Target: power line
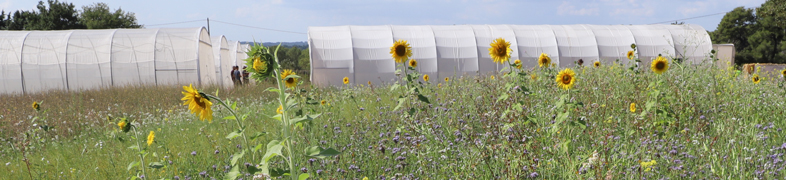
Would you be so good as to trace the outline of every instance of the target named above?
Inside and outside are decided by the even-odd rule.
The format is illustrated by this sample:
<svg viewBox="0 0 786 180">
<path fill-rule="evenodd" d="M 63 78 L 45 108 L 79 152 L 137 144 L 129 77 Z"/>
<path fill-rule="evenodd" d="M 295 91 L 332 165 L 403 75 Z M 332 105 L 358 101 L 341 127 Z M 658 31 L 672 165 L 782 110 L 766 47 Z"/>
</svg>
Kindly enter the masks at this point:
<svg viewBox="0 0 786 180">
<path fill-rule="evenodd" d="M 213 20 L 213 21 L 226 24 L 238 26 L 250 28 L 260 29 L 265 30 L 281 32 L 287 33 L 300 34 L 306 34 L 308 33 L 297 32 L 291 31 L 281 30 L 266 28 L 251 26 L 239 24 L 227 22 L 222 21 L 218 20 Z"/>
<path fill-rule="evenodd" d="M 146 25 L 143 26 L 158 26 L 165 25 L 180 24 L 187 23 L 196 22 L 205 21 L 203 20 L 193 20 L 191 21 L 184 21 L 180 22 L 164 23 L 160 24 Z"/>
<path fill-rule="evenodd" d="M 657 24 L 668 23 L 680 21 L 685 20 L 700 18 L 711 16 L 722 14 L 724 14 L 732 11 L 725 11 L 727 12 L 722 12 L 711 14 L 710 14 L 699 16 L 692 17 L 681 19 L 667 21 L 652 23 L 649 24 Z"/>
</svg>

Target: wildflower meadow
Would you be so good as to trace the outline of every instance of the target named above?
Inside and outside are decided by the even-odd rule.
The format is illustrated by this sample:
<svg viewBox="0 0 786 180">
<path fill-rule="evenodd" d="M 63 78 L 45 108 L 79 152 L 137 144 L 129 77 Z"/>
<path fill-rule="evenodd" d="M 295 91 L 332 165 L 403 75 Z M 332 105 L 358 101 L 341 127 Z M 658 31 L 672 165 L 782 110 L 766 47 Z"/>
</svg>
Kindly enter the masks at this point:
<svg viewBox="0 0 786 180">
<path fill-rule="evenodd" d="M 615 60 L 579 62 L 570 67 L 555 64 L 548 54 L 540 53 L 537 68 L 522 68 L 522 60 L 510 59 L 510 42 L 500 37 L 490 43 L 489 54 L 494 62 L 507 67 L 498 72 L 458 75 L 442 79 L 432 78 L 417 71 L 418 62 L 406 40 L 397 40 L 390 48 L 391 60 L 397 64 L 397 80 L 386 84 L 350 82 L 349 78 L 335 79 L 344 85 L 335 87 L 315 87 L 308 82 L 308 78 L 281 67 L 276 56 L 277 47 L 252 46 L 246 64 L 257 84 L 229 89 L 206 86 L 154 87 L 138 86 L 75 92 L 52 92 L 29 95 L 3 95 L 0 101 L 0 173 L 4 179 L 374 179 L 746 179 L 776 179 L 784 177 L 786 142 L 782 128 L 786 128 L 786 70 L 778 77 L 769 78 L 714 66 L 715 54 L 707 54 L 702 65 L 683 64 L 672 57 L 659 56 L 650 63 L 642 63 L 635 55 L 636 47 L 633 43 L 627 55 L 631 63 L 621 63 Z"/>
</svg>

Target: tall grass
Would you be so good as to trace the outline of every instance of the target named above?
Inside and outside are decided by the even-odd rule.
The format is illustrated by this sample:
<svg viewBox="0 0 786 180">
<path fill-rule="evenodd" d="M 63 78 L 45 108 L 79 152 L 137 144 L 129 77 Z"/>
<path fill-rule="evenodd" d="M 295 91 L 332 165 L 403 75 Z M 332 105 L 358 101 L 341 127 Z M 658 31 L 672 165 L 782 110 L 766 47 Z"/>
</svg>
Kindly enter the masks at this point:
<svg viewBox="0 0 786 180">
<path fill-rule="evenodd" d="M 768 79 L 757 84 L 728 70 L 696 66 L 674 66 L 661 76 L 647 71 L 637 74 L 622 65 L 605 64 L 598 68 L 586 67 L 575 69 L 578 80 L 572 91 L 561 90 L 555 84 L 553 71 L 531 70 L 536 78 L 512 79 L 496 73 L 493 80 L 488 76 L 451 77 L 449 81 L 431 79 L 420 93 L 428 98 L 432 104 L 411 100 L 406 106 L 422 110 L 411 115 L 406 108 L 393 111 L 401 92 L 388 86 L 368 85 L 307 89 L 302 95 L 326 100 L 326 105 L 303 105 L 305 111 L 323 112 L 321 117 L 293 133 L 294 150 L 314 146 L 330 147 L 343 152 L 340 156 L 323 160 L 294 155 L 297 170 L 310 174 L 312 179 L 472 179 L 587 179 L 678 178 L 693 179 L 769 179 L 783 177 L 785 142 L 783 134 L 786 91 L 782 87 L 783 79 Z M 147 173 L 145 178 L 222 178 L 241 142 L 224 138 L 234 127 L 234 122 L 217 118 L 211 123 L 200 121 L 180 104 L 180 87 L 131 87 L 81 92 L 51 92 L 46 95 L 14 96 L 3 102 L 2 130 L 4 137 L 13 137 L 34 127 L 26 122 L 35 115 L 29 104 L 43 99 L 44 116 L 55 126 L 56 131 L 42 132 L 47 141 L 32 143 L 33 148 L 27 156 L 31 164 L 30 171 L 34 179 L 122 179 L 139 174 L 138 168 L 126 168 L 137 158 L 128 147 L 135 143 L 128 136 L 117 132 L 115 122 L 107 122 L 104 117 L 109 114 L 137 119 L 142 132 L 156 131 L 156 143 L 148 149 L 147 162 L 163 162 L 164 167 Z M 219 91 L 219 97 L 239 100 L 239 112 L 252 112 L 247 121 L 252 131 L 270 132 L 261 142 L 278 138 L 280 127 L 270 117 L 278 106 L 272 93 L 263 93 L 267 85 Z M 15 142 L 6 138 L 0 156 L 0 173 L 10 179 L 28 179 L 27 168 Z M 239 161 L 251 166 L 259 163 L 259 157 L 245 156 Z M 227 116 L 227 112 L 214 106 L 215 117 Z M 519 87 L 505 88 L 506 82 L 521 81 Z M 285 163 L 280 160 L 273 167 L 286 168 Z M 636 112 L 630 110 L 630 103 L 638 104 Z M 510 97 L 499 99 L 502 92 L 510 93 Z M 568 112 L 564 122 L 557 116 Z M 216 92 L 210 88 L 202 88 L 204 92 Z"/>
</svg>

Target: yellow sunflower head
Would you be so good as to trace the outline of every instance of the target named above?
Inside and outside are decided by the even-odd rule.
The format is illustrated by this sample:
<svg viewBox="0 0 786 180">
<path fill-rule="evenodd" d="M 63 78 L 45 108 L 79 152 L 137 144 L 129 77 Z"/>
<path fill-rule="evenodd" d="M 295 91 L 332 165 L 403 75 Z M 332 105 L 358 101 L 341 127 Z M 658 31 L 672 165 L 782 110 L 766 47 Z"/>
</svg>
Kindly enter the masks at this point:
<svg viewBox="0 0 786 180">
<path fill-rule="evenodd" d="M 635 113 L 636 111 L 636 104 L 635 103 L 631 103 L 629 109 L 631 110 L 629 111 Z"/>
<path fill-rule="evenodd" d="M 425 81 L 429 81 L 429 76 L 430 75 L 426 74 L 424 75 L 423 76 L 423 80 Z"/>
<path fill-rule="evenodd" d="M 551 60 L 548 54 L 542 53 L 541 54 L 538 59 L 538 60 L 539 67 L 544 67 L 544 65 L 547 69 L 551 63 Z"/>
<path fill-rule="evenodd" d="M 601 66 L 601 62 L 599 61 L 595 61 L 593 64 L 594 67 L 600 67 Z"/>
<path fill-rule="evenodd" d="M 34 101 L 31 106 L 32 106 L 33 109 L 37 111 L 40 111 L 40 105 L 39 103 Z"/>
<path fill-rule="evenodd" d="M 414 59 L 410 59 L 408 63 L 410 67 L 414 67 L 413 68 L 417 67 L 418 64 L 416 60 Z"/>
<path fill-rule="evenodd" d="M 277 114 L 283 114 L 283 107 L 281 104 L 276 110 Z"/>
<path fill-rule="evenodd" d="M 323 100 L 319 103 L 322 105 L 326 105 L 327 101 L 326 103 L 326 100 Z"/>
<path fill-rule="evenodd" d="M 445 82 L 449 82 L 449 77 L 445 77 L 444 80 Z"/>
<path fill-rule="evenodd" d="M 122 118 L 120 122 L 117 123 L 119 124 L 117 124 L 119 128 L 122 132 L 128 132 L 130 130 L 131 126 L 126 118 Z"/>
<path fill-rule="evenodd" d="M 662 74 L 663 72 L 667 71 L 669 67 L 668 60 L 665 58 L 661 56 L 659 56 L 654 60 L 652 61 L 651 66 L 652 71 L 658 74 Z"/>
<path fill-rule="evenodd" d="M 256 71 L 263 71 L 267 69 L 267 64 L 264 60 L 263 62 L 260 57 L 255 57 L 253 62 L 253 66 L 252 68 Z"/>
<path fill-rule="evenodd" d="M 531 79 L 533 80 L 537 80 L 537 75 L 533 73 L 532 75 L 531 73 Z"/>
<path fill-rule="evenodd" d="M 370 87 L 372 84 L 372 82 L 371 81 L 367 81 L 367 83 Z"/>
<path fill-rule="evenodd" d="M 496 78 L 494 77 L 496 76 L 492 75 L 489 77 L 493 80 Z"/>
<path fill-rule="evenodd" d="M 761 79 L 758 74 L 754 74 L 751 79 L 752 80 L 754 84 L 758 84 L 761 80 Z"/>
<path fill-rule="evenodd" d="M 152 142 L 153 144 L 155 138 L 155 134 L 154 131 L 150 131 L 150 132 L 147 138 L 147 142 L 148 146 L 152 145 Z"/>
<path fill-rule="evenodd" d="M 411 48 L 409 44 L 406 40 L 402 40 L 400 39 L 396 41 L 395 41 L 393 45 L 390 49 L 390 53 L 391 55 L 394 59 L 396 63 L 402 63 L 407 59 L 412 56 L 412 53 Z"/>
<path fill-rule="evenodd" d="M 287 78 L 287 76 L 292 75 L 297 75 L 293 71 L 289 69 L 285 69 L 281 74 L 281 79 L 284 80 L 286 88 L 293 88 L 297 85 L 298 81 L 298 79 L 296 78 Z"/>
<path fill-rule="evenodd" d="M 513 63 L 517 69 L 521 69 L 522 67 L 522 65 L 521 60 L 517 59 L 513 61 L 515 62 Z"/>
<path fill-rule="evenodd" d="M 627 52 L 626 56 L 629 60 L 633 60 L 635 58 L 635 54 L 633 50 L 631 50 Z"/>
<path fill-rule="evenodd" d="M 346 84 L 350 83 L 349 82 L 349 78 L 348 77 L 344 77 L 343 79 L 343 83 Z"/>
<path fill-rule="evenodd" d="M 559 87 L 563 89 L 567 90 L 571 89 L 574 85 L 576 80 L 575 73 L 574 71 L 569 68 L 567 68 L 563 70 L 559 72 L 559 73 L 556 77 L 556 81 Z"/>
<path fill-rule="evenodd" d="M 212 116 L 213 110 L 212 112 L 211 106 L 213 105 L 205 95 L 197 90 L 191 85 L 187 86 L 183 86 L 185 91 L 181 92 L 184 96 L 181 100 L 184 101 L 183 105 L 188 105 L 191 112 L 199 116 L 200 120 L 205 120 L 212 121 Z"/>
<path fill-rule="evenodd" d="M 497 38 L 491 42 L 489 50 L 489 54 L 493 61 L 493 62 L 502 64 L 510 59 L 512 50 L 510 47 L 511 46 L 510 42 L 508 42 L 503 38 Z"/>
</svg>

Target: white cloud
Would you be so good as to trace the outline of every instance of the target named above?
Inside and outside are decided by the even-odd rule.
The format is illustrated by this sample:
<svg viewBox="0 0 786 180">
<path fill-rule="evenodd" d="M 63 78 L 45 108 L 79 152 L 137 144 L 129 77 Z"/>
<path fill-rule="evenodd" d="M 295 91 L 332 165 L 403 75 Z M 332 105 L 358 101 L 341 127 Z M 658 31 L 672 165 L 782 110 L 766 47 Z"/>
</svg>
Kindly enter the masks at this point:
<svg viewBox="0 0 786 180">
<path fill-rule="evenodd" d="M 578 9 L 573 5 L 566 1 L 564 1 L 561 5 L 557 7 L 557 11 L 559 15 L 577 15 L 581 16 L 594 15 L 598 15 L 599 10 L 600 9 L 596 7 L 590 8 L 584 8 Z"/>
</svg>

